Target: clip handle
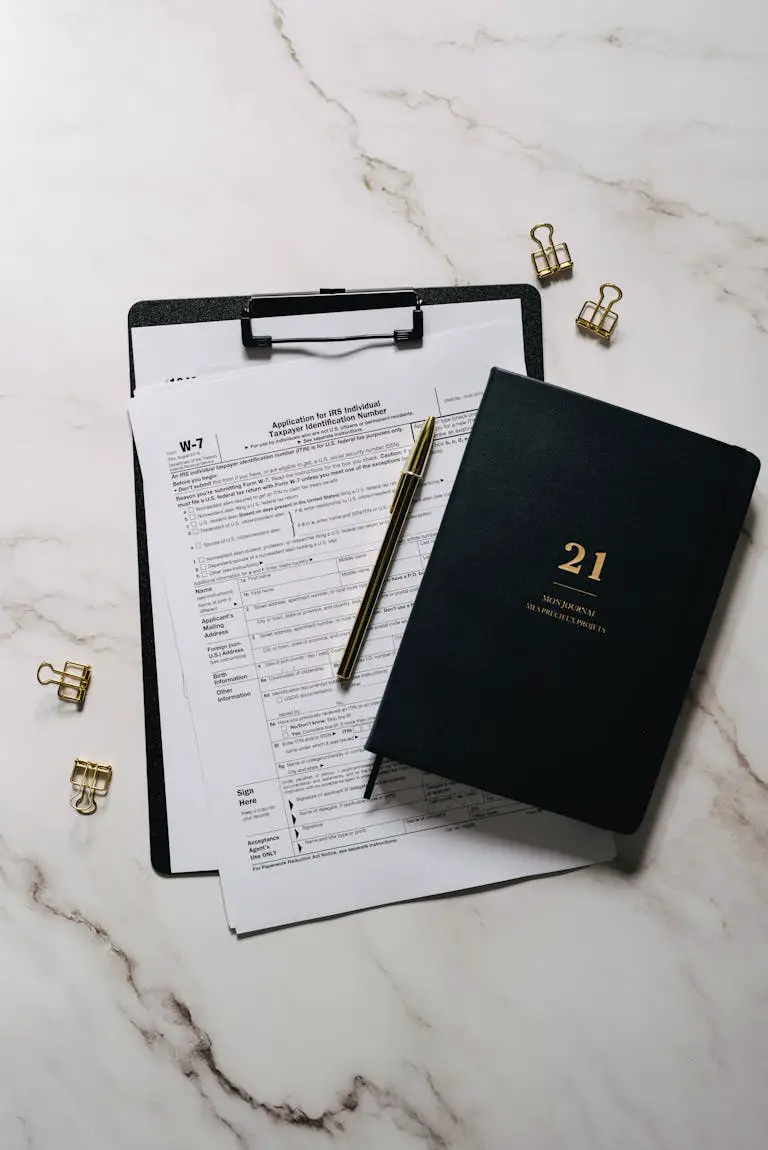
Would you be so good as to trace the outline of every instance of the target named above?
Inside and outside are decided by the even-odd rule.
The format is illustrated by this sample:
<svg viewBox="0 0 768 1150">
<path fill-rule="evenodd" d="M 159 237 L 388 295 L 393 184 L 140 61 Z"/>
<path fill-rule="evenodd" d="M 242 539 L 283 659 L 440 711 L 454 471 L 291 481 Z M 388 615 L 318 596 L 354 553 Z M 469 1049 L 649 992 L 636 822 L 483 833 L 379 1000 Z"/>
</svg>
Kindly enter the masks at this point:
<svg viewBox="0 0 768 1150">
<path fill-rule="evenodd" d="M 531 228 L 530 233 L 530 237 L 538 246 L 541 252 L 545 251 L 544 243 L 534 234 L 540 229 L 546 229 L 548 233 L 549 238 L 548 242 L 550 247 L 553 246 L 553 233 L 554 229 L 552 223 L 538 223 Z"/>
<path fill-rule="evenodd" d="M 36 675 L 38 682 L 42 685 L 58 684 L 60 682 L 63 672 L 58 670 L 49 662 L 43 662 L 38 667 Z M 44 668 L 48 668 L 53 674 L 59 676 L 59 678 L 54 678 L 40 679 L 40 673 Z"/>
<path fill-rule="evenodd" d="M 620 301 L 623 297 L 623 291 L 615 284 L 607 282 L 601 285 L 599 298 L 597 302 L 597 308 L 599 309 L 603 307 L 607 310 Z M 610 300 L 607 304 L 604 301 L 606 289 L 612 289 L 617 293 L 615 297 Z"/>
<path fill-rule="evenodd" d="M 84 786 L 80 789 L 78 794 L 71 797 L 70 802 L 71 807 L 81 814 L 86 815 L 96 812 L 97 806 L 94 797 L 94 791 L 92 787 Z"/>
</svg>

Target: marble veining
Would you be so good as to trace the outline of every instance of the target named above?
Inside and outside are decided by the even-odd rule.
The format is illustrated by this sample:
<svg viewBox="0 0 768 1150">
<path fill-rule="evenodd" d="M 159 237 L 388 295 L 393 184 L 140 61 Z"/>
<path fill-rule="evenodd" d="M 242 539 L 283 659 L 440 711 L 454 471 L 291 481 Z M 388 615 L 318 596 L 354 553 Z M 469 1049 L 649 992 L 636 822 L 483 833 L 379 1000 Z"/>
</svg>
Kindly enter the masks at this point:
<svg viewBox="0 0 768 1150">
<path fill-rule="evenodd" d="M 450 257 L 438 248 L 429 230 L 427 219 L 417 200 L 414 189 L 414 174 L 384 159 L 365 150 L 361 144 L 360 125 L 350 109 L 337 98 L 329 94 L 312 76 L 303 63 L 286 28 L 283 8 L 274 0 L 270 0 L 273 24 L 291 60 L 299 70 L 305 82 L 323 101 L 341 114 L 347 125 L 349 142 L 359 162 L 362 184 L 373 195 L 383 195 L 386 200 L 416 232 L 420 238 L 438 253 L 455 277 L 456 270 Z"/>
<path fill-rule="evenodd" d="M 106 928 L 74 906 L 65 906 L 56 900 L 39 862 L 12 854 L 0 838 L 0 877 L 33 909 L 71 924 L 112 961 L 113 972 L 130 988 L 129 1003 L 117 1007 L 153 1057 L 169 1061 L 198 1094 L 207 1112 L 243 1147 L 251 1146 L 249 1122 L 256 1118 L 266 1120 L 267 1125 L 293 1127 L 330 1134 L 345 1132 L 347 1119 L 367 1102 L 377 1111 L 390 1113 L 397 1128 L 408 1132 L 429 1147 L 440 1150 L 454 1144 L 450 1131 L 462 1128 L 462 1122 L 441 1095 L 430 1073 L 413 1066 L 413 1073 L 421 1075 L 439 1113 L 438 1121 L 426 1116 L 393 1089 L 379 1085 L 360 1074 L 353 1074 L 330 1105 L 318 1113 L 309 1113 L 293 1102 L 272 1102 L 259 1099 L 232 1078 L 218 1062 L 211 1035 L 196 1021 L 191 1008 L 173 989 L 145 987 L 138 962 L 117 942 Z M 219 1104 L 221 1097 L 242 1104 L 240 1120 L 227 1117 Z M 32 1142 L 23 1117 L 17 1118 L 27 1138 Z M 389 978 L 382 964 L 374 958 L 379 969 Z"/>
</svg>

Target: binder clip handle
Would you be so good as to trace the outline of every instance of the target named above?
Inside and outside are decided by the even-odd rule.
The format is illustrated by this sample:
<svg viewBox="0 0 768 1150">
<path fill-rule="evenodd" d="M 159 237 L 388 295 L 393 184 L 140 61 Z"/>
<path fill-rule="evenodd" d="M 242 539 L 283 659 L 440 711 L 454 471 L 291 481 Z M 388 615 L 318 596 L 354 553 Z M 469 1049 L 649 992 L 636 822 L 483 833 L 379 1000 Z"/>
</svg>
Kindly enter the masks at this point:
<svg viewBox="0 0 768 1150">
<path fill-rule="evenodd" d="M 604 308 L 609 309 L 623 298 L 623 292 L 618 286 L 612 283 L 603 283 L 600 288 L 600 294 L 597 303 L 598 309 Z M 611 289 L 616 293 L 614 298 L 610 299 L 606 304 L 605 299 L 606 289 Z"/>
<path fill-rule="evenodd" d="M 49 662 L 42 662 L 37 669 L 37 680 L 42 685 L 58 684 L 60 682 L 63 672 L 58 670 Z M 55 675 L 59 678 L 53 678 L 41 679 L 40 674 L 42 670 L 47 668 Z"/>
<path fill-rule="evenodd" d="M 537 245 L 543 253 L 545 250 L 545 246 L 541 239 L 538 238 L 535 233 L 541 229 L 545 229 L 548 233 L 548 246 L 552 246 L 553 242 L 553 235 L 554 229 L 552 223 L 538 223 L 531 228 L 530 233 L 530 237 Z"/>
<path fill-rule="evenodd" d="M 70 806 L 79 813 L 85 815 L 93 813 L 97 810 L 97 805 L 94 798 L 94 793 L 91 787 L 84 786 L 78 793 L 70 798 Z"/>
</svg>

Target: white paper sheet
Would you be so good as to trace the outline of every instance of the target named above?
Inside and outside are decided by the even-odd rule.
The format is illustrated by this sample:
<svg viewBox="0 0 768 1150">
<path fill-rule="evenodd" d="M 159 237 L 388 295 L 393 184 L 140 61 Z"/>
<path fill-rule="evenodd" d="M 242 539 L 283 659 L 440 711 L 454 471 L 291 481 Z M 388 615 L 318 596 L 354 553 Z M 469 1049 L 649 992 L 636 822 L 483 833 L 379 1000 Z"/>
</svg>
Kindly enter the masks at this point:
<svg viewBox="0 0 768 1150">
<path fill-rule="evenodd" d="M 261 392 L 259 371 L 145 391 L 130 404 L 146 488 L 157 497 L 153 512 L 162 523 L 161 557 L 214 820 L 214 838 L 229 921 L 240 933 L 584 864 L 613 855 L 612 835 L 398 765 L 385 768 L 371 802 L 361 797 L 372 757 L 362 748 L 444 508 L 490 367 L 502 360 L 512 334 L 506 325 L 493 324 L 434 337 L 419 354 L 401 356 L 394 372 L 387 355 L 286 366 L 280 370 L 280 385 Z M 438 416 L 438 435 L 430 466 L 350 689 L 336 682 L 335 668 L 385 523 L 394 480 L 419 423 L 430 413 Z"/>
<path fill-rule="evenodd" d="M 215 870 L 218 865 L 210 835 L 208 811 L 193 724 L 189 711 L 163 583 L 156 559 L 160 539 L 150 505 L 146 507 L 146 523 L 156 657 L 171 870 L 176 873 Z M 242 344 L 239 320 L 135 328 L 132 333 L 135 384 L 138 393 L 151 385 L 232 370 L 240 370 L 253 364 Z M 519 299 L 424 306 L 426 348 L 432 334 L 481 323 L 504 321 L 510 330 L 501 366 L 525 372 L 522 312 Z M 360 330 L 361 313 L 334 313 L 320 316 L 274 317 L 268 321 L 272 335 L 295 335 L 301 322 L 301 335 L 346 334 Z M 388 309 L 363 315 L 378 331 L 407 325 L 411 316 L 406 309 Z M 300 349 L 277 353 L 272 360 L 259 363 L 267 386 L 274 387 L 274 374 L 281 365 L 302 356 Z M 351 346 L 331 345 L 327 354 L 346 360 Z M 392 364 L 398 365 L 396 349 L 376 347 L 375 355 L 388 355 Z"/>
</svg>

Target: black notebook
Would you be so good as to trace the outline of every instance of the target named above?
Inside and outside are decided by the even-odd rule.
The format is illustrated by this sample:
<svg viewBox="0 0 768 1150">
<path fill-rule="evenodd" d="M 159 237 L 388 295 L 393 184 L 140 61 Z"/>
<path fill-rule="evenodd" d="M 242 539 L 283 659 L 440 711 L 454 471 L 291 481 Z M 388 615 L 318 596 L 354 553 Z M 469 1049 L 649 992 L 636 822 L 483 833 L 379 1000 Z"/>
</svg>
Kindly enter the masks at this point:
<svg viewBox="0 0 768 1150">
<path fill-rule="evenodd" d="M 739 534 L 760 466 L 756 457 L 744 450 L 560 388 L 494 368 L 366 747 L 390 759 L 618 832 L 632 833 L 643 818 Z"/>
</svg>

